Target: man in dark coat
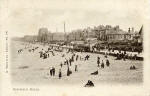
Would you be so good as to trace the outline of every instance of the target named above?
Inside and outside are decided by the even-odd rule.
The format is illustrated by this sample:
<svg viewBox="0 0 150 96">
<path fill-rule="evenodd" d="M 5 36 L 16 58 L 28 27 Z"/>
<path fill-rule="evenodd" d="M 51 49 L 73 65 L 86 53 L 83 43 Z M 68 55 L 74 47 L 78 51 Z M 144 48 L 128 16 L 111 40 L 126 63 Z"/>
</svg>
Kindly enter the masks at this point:
<svg viewBox="0 0 150 96">
<path fill-rule="evenodd" d="M 68 66 L 67 72 L 67 76 L 69 76 L 70 75 L 70 71 Z"/>
<path fill-rule="evenodd" d="M 75 71 L 78 71 L 77 66 L 76 64 L 75 67 Z"/>
<path fill-rule="evenodd" d="M 72 62 L 74 62 L 74 55 L 72 55 Z"/>
<path fill-rule="evenodd" d="M 76 61 L 77 61 L 79 56 L 77 54 L 76 57 Z"/>
<path fill-rule="evenodd" d="M 73 60 L 69 59 L 70 67 L 71 65 L 72 61 Z"/>
<path fill-rule="evenodd" d="M 56 68 L 52 67 L 52 75 L 55 76 L 55 69 Z"/>
<path fill-rule="evenodd" d="M 47 58 L 47 54 L 45 52 L 44 55 L 43 53 L 44 57 L 43 59 L 46 59 Z"/>
<path fill-rule="evenodd" d="M 48 58 L 49 57 L 49 53 L 47 53 Z"/>
<path fill-rule="evenodd" d="M 97 63 L 99 68 L 100 61 L 100 57 L 98 55 L 97 59 Z"/>
<path fill-rule="evenodd" d="M 63 65 L 61 61 L 61 65 L 60 63 L 61 69 Z"/>
<path fill-rule="evenodd" d="M 104 63 L 102 59 L 101 69 L 102 68 L 104 68 Z"/>
<path fill-rule="evenodd" d="M 52 76 L 52 69 L 50 67 L 50 76 Z"/>
<path fill-rule="evenodd" d="M 66 61 L 67 65 L 69 65 L 69 61 L 67 59 Z"/>
<path fill-rule="evenodd" d="M 107 58 L 106 63 L 107 67 L 109 67 L 110 63 L 108 59 Z"/>
<path fill-rule="evenodd" d="M 97 60 L 98 67 L 99 67 L 100 61 L 101 60 Z"/>
<path fill-rule="evenodd" d="M 59 71 L 59 78 L 60 80 L 62 76 L 61 69 Z"/>
<path fill-rule="evenodd" d="M 44 57 L 43 56 L 43 52 L 42 51 L 38 52 L 40 53 L 40 58 Z"/>
</svg>

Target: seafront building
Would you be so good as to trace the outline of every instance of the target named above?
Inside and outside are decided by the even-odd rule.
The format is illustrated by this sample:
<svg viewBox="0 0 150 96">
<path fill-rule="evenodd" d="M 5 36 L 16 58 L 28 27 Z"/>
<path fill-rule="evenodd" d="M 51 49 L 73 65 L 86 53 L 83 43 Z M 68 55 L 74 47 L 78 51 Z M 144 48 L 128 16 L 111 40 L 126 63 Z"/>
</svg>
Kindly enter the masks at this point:
<svg viewBox="0 0 150 96">
<path fill-rule="evenodd" d="M 97 41 L 115 42 L 122 41 L 135 41 L 139 43 L 141 43 L 143 39 L 143 25 L 141 28 L 139 32 L 135 31 L 133 27 L 132 28 L 128 28 L 128 30 L 126 31 L 122 30 L 118 25 L 114 27 L 113 27 L 110 25 L 105 25 L 107 26 L 101 25 L 98 26 L 96 26 L 93 28 L 89 27 L 84 29 L 71 30 L 73 31 L 67 33 L 67 34 L 63 32 L 56 32 L 52 33 L 52 32 L 47 29 L 49 28 L 40 28 L 38 32 L 38 35 L 36 36 L 24 36 L 24 39 L 30 41 L 32 40 L 40 42 L 47 42 L 58 41 L 62 41 L 66 42 L 65 41 L 69 42 L 76 41 L 85 41 L 89 38 L 93 38 L 95 39 L 96 37 Z"/>
</svg>

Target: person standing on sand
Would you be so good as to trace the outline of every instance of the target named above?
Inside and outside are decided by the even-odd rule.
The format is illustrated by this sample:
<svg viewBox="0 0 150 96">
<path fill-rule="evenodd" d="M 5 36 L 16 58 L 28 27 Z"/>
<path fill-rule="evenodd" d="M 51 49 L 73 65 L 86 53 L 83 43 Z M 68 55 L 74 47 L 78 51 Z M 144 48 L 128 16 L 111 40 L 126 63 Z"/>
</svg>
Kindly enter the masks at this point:
<svg viewBox="0 0 150 96">
<path fill-rule="evenodd" d="M 67 59 L 66 61 L 67 65 L 69 65 L 69 61 Z"/>
<path fill-rule="evenodd" d="M 56 68 L 52 67 L 52 75 L 55 76 L 55 69 Z"/>
<path fill-rule="evenodd" d="M 76 61 L 77 61 L 79 56 L 77 54 L 76 57 Z"/>
<path fill-rule="evenodd" d="M 78 71 L 77 66 L 76 64 L 75 67 L 75 71 Z"/>
<path fill-rule="evenodd" d="M 110 63 L 108 59 L 107 58 L 106 63 L 107 67 L 111 66 L 110 65 Z"/>
<path fill-rule="evenodd" d="M 44 57 L 43 56 L 43 52 L 42 51 L 38 52 L 40 53 L 40 58 Z"/>
<path fill-rule="evenodd" d="M 70 59 L 69 58 L 70 67 L 71 65 L 72 60 Z"/>
<path fill-rule="evenodd" d="M 47 53 L 47 57 L 49 57 L 49 53 Z"/>
<path fill-rule="evenodd" d="M 104 68 L 104 63 L 102 59 L 101 69 L 102 68 Z"/>
<path fill-rule="evenodd" d="M 100 61 L 100 57 L 98 55 L 97 59 L 97 63 L 99 68 Z"/>
<path fill-rule="evenodd" d="M 97 60 L 97 67 L 99 67 L 100 61 L 101 60 Z"/>
<path fill-rule="evenodd" d="M 62 76 L 61 69 L 59 69 L 59 78 L 60 80 Z"/>
<path fill-rule="evenodd" d="M 52 76 L 52 68 L 50 68 L 50 76 Z"/>
<path fill-rule="evenodd" d="M 61 65 L 60 63 L 61 69 L 63 65 L 61 61 Z"/>
<path fill-rule="evenodd" d="M 72 55 L 72 62 L 74 62 L 74 55 Z"/>
<path fill-rule="evenodd" d="M 68 66 L 67 72 L 67 76 L 69 76 L 70 75 L 70 71 Z"/>
</svg>

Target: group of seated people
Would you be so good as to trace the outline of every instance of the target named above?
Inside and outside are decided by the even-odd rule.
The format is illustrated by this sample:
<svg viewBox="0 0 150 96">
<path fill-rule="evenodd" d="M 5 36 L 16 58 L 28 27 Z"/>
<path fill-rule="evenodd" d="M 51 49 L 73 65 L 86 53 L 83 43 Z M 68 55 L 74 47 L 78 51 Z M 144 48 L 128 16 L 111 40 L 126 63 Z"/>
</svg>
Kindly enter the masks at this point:
<svg viewBox="0 0 150 96">
<path fill-rule="evenodd" d="M 133 64 L 131 67 L 130 65 L 130 70 L 134 70 L 137 69 Z"/>
<path fill-rule="evenodd" d="M 88 80 L 88 81 L 85 85 L 84 87 L 94 87 L 94 83 L 90 80 Z"/>
</svg>

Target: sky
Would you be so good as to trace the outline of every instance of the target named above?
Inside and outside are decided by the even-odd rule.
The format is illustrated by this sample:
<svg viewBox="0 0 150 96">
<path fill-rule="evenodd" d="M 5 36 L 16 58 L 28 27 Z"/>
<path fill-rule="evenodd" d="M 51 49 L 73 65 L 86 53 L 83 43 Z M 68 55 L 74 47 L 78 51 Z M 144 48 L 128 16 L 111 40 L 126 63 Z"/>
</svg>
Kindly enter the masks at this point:
<svg viewBox="0 0 150 96">
<path fill-rule="evenodd" d="M 66 25 L 66 32 L 71 32 L 71 30 L 87 28 L 88 27 L 92 27 L 100 25 L 110 25 L 114 26 L 119 25 L 121 29 L 127 31 L 129 27 L 133 27 L 138 31 L 142 25 L 143 23 L 143 17 L 144 4 L 144 0 L 132 0 L 7 0 L 6 14 L 7 16 L 6 21 L 7 26 L 6 27 L 8 31 L 11 36 L 15 36 L 34 35 L 38 34 L 38 32 L 39 28 L 43 27 L 47 27 L 51 32 L 56 32 L 56 28 L 58 32 L 63 32 L 63 24 L 65 21 Z"/>
</svg>

